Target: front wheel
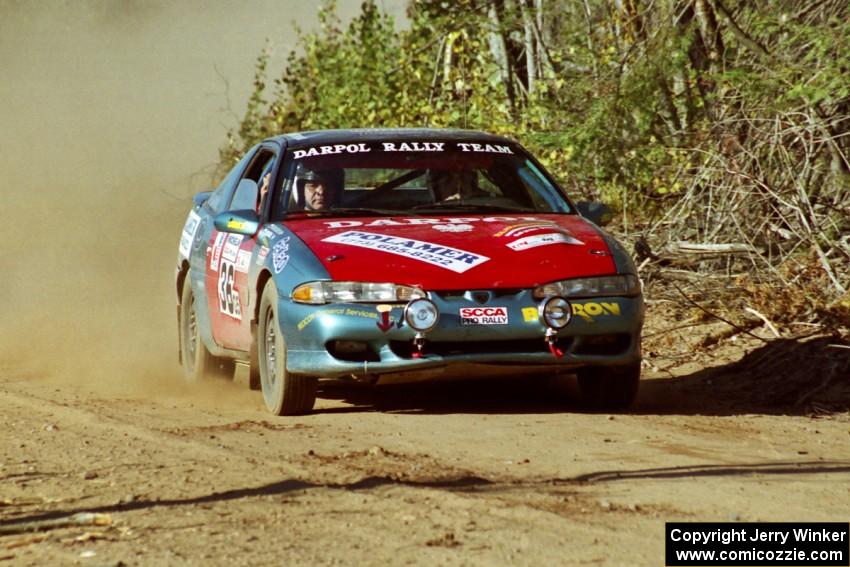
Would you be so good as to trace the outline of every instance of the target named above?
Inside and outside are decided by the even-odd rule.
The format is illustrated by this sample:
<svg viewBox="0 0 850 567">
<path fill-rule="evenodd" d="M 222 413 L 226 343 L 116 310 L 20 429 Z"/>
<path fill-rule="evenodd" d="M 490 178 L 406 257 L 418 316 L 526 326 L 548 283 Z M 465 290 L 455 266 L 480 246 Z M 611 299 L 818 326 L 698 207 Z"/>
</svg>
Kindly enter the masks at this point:
<svg viewBox="0 0 850 567">
<path fill-rule="evenodd" d="M 584 402 L 593 409 L 608 410 L 624 410 L 631 406 L 637 395 L 639 384 L 641 368 L 640 361 L 625 366 L 595 367 L 582 369 L 578 373 L 578 379 L 581 395 Z"/>
<path fill-rule="evenodd" d="M 278 295 L 274 282 L 269 282 L 263 292 L 260 307 L 257 341 L 261 388 L 266 406 L 274 415 L 296 415 L 310 413 L 316 400 L 317 378 L 291 374 L 286 367 L 286 355 L 287 349 L 284 337 L 280 329 L 278 311 Z"/>
</svg>

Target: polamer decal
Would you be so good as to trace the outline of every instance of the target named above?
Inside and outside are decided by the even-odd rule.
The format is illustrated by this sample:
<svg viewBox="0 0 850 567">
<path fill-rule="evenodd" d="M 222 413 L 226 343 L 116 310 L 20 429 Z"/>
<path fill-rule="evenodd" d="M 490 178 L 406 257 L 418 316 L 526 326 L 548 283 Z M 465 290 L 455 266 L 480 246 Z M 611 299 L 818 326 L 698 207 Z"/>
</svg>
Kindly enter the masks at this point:
<svg viewBox="0 0 850 567">
<path fill-rule="evenodd" d="M 459 273 L 463 273 L 476 266 L 488 261 L 489 257 L 442 245 L 423 241 L 361 231 L 348 231 L 323 239 L 326 242 L 342 244 L 380 251 L 417 260 L 441 267 Z"/>
</svg>

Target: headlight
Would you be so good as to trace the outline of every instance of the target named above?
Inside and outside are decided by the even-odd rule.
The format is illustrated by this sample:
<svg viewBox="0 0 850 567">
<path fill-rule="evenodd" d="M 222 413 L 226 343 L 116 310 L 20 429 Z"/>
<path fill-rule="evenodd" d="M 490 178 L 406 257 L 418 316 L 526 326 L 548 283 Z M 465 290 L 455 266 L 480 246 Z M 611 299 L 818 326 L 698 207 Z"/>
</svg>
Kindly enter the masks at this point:
<svg viewBox="0 0 850 567">
<path fill-rule="evenodd" d="M 439 320 L 439 312 L 435 304 L 431 300 L 420 298 L 412 301 L 405 307 L 404 316 L 407 324 L 417 332 L 426 332 L 434 328 Z"/>
<path fill-rule="evenodd" d="M 580 297 L 615 296 L 635 296 L 640 294 L 640 283 L 637 276 L 630 274 L 622 275 L 571 279 L 554 282 L 535 288 L 533 294 L 536 299 L 541 299 L 548 296 Z"/>
<path fill-rule="evenodd" d="M 303 284 L 295 288 L 292 293 L 292 300 L 299 303 L 317 304 L 358 302 L 377 303 L 387 303 L 404 302 L 417 298 L 426 296 L 424 291 L 418 288 L 387 283 L 315 281 Z"/>
</svg>

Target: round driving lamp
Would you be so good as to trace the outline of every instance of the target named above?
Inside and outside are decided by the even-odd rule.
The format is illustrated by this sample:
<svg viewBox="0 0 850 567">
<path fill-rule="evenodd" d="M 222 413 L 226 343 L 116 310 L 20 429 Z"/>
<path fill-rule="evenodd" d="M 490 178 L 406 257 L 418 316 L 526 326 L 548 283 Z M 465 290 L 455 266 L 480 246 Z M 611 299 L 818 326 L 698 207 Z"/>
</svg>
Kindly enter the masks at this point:
<svg viewBox="0 0 850 567">
<path fill-rule="evenodd" d="M 565 327 L 571 321 L 572 315 L 572 311 L 571 304 L 565 298 L 558 296 L 553 296 L 544 300 L 539 306 L 538 310 L 541 321 L 550 329 L 559 330 Z"/>
<path fill-rule="evenodd" d="M 404 313 L 404 318 L 408 325 L 414 330 L 421 333 L 429 331 L 435 327 L 439 320 L 439 312 L 437 307 L 431 300 L 423 298 L 419 298 L 411 301 L 405 306 Z"/>
</svg>

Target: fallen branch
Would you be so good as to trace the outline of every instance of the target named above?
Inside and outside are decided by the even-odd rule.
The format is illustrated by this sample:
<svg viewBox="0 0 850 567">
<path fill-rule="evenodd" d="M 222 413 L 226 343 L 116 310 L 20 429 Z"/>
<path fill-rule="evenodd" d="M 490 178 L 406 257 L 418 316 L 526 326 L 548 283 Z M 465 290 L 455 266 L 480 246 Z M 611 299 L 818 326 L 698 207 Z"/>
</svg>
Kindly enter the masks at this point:
<svg viewBox="0 0 850 567">
<path fill-rule="evenodd" d="M 673 251 L 693 253 L 713 254 L 720 253 L 732 254 L 741 253 L 759 253 L 756 249 L 749 244 L 741 243 L 716 244 L 704 243 L 696 243 L 681 241 L 676 243 L 672 247 Z"/>
<path fill-rule="evenodd" d="M 735 324 L 720 316 L 710 311 L 691 298 L 686 294 L 674 283 L 672 284 L 676 291 L 690 303 L 702 311 L 734 328 L 740 332 L 748 335 L 765 343 L 769 343 L 770 341 L 752 333 L 740 326 Z"/>
<path fill-rule="evenodd" d="M 746 307 L 745 310 L 750 313 L 762 320 L 776 338 L 781 338 L 781 335 L 776 328 L 767 317 L 754 309 L 750 307 Z"/>
</svg>

